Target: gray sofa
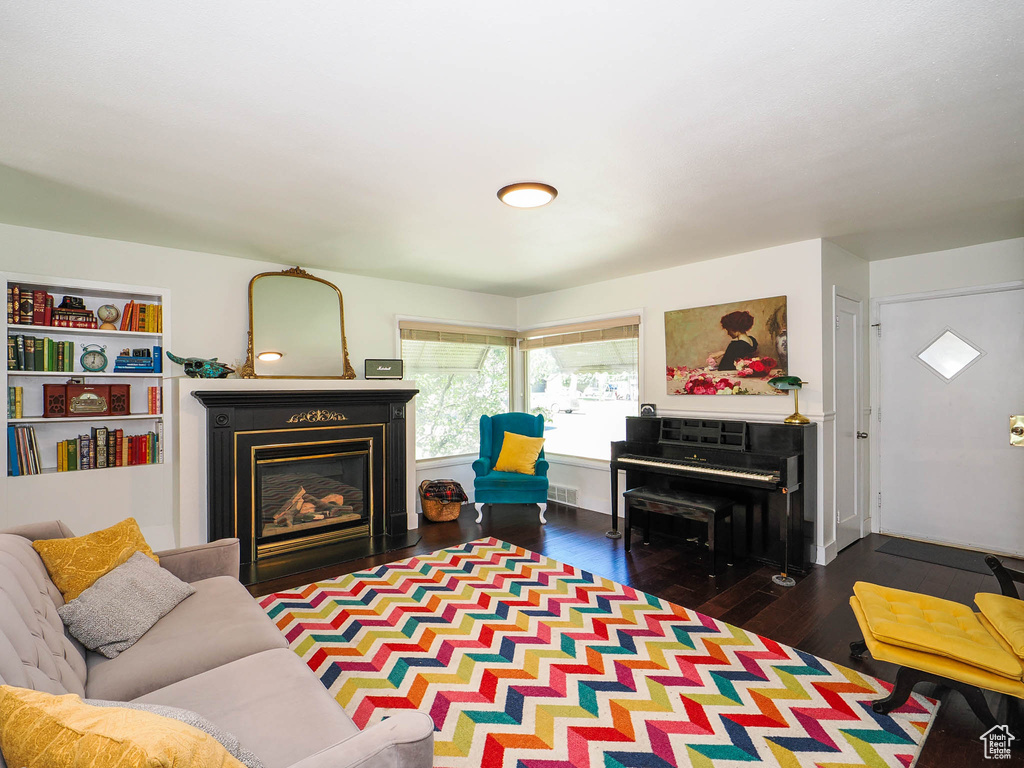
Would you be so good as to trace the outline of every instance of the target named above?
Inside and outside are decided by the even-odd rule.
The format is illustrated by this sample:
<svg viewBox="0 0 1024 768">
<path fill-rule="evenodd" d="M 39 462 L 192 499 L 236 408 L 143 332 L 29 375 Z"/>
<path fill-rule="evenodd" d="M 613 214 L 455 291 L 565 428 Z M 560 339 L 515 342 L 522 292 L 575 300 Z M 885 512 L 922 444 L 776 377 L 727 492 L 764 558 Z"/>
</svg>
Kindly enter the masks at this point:
<svg viewBox="0 0 1024 768">
<path fill-rule="evenodd" d="M 72 693 L 88 698 L 155 703 L 194 710 L 233 734 L 269 768 L 334 768 L 340 766 L 387 768 L 425 768 L 433 763 L 433 723 L 426 713 L 402 712 L 360 732 L 305 664 L 288 648 L 286 640 L 238 580 L 239 546 L 235 538 L 159 553 L 160 565 L 194 587 L 197 591 L 156 623 L 136 644 L 112 660 L 87 650 L 66 633 L 56 610 L 64 601 L 30 542 L 34 540 L 74 536 L 60 521 L 32 524 L 0 532 L 0 683 L 59 694 Z"/>
</svg>

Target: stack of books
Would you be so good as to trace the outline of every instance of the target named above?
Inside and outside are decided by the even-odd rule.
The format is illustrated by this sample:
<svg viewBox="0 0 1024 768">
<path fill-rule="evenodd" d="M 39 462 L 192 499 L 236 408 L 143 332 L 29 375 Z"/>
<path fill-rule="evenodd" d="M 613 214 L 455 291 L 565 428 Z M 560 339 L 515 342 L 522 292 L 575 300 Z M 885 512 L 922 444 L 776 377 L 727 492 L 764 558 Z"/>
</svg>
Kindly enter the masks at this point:
<svg viewBox="0 0 1024 768">
<path fill-rule="evenodd" d="M 8 370 L 19 371 L 43 371 L 74 372 L 75 343 L 71 341 L 56 341 L 48 337 L 40 338 L 18 334 L 8 337 L 8 347 L 7 364 Z"/>
<path fill-rule="evenodd" d="M 8 419 L 17 418 L 23 418 L 23 387 L 19 386 L 8 386 Z"/>
<path fill-rule="evenodd" d="M 42 471 L 34 427 L 30 426 L 18 426 L 10 425 L 8 429 L 8 476 L 16 476 L 38 474 Z"/>
<path fill-rule="evenodd" d="M 147 304 L 130 301 L 124 308 L 121 317 L 120 330 L 153 333 L 162 333 L 162 306 L 157 304 Z"/>
<path fill-rule="evenodd" d="M 24 288 L 17 284 L 8 284 L 7 292 L 8 318 L 8 325 L 22 325 L 83 328 L 98 328 L 98 321 L 93 311 L 85 308 L 81 298 L 65 296 L 61 306 L 54 306 L 54 297 L 46 291 Z"/>
<path fill-rule="evenodd" d="M 134 350 L 131 355 L 120 354 L 116 357 L 113 372 L 136 373 L 162 373 L 162 347 L 155 346 L 150 350 Z"/>
<path fill-rule="evenodd" d="M 90 432 L 57 443 L 57 472 L 163 463 L 163 425 L 158 423 L 157 431 L 136 435 L 125 435 L 122 429 L 110 429 L 106 427 L 93 427 Z"/>
</svg>

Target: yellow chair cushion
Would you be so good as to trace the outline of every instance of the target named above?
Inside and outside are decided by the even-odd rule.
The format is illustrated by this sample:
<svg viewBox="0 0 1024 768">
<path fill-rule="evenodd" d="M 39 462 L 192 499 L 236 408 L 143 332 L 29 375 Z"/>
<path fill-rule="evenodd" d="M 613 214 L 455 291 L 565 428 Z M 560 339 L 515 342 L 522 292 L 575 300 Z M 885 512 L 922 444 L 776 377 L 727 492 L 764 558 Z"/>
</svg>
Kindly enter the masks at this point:
<svg viewBox="0 0 1024 768">
<path fill-rule="evenodd" d="M 1012 649 L 1017 656 L 1024 658 L 1024 600 L 991 593 L 978 593 L 975 597 L 975 602 L 983 615 Z"/>
<path fill-rule="evenodd" d="M 1007 651 L 984 627 L 970 608 L 958 603 L 929 596 L 857 581 L 853 590 L 862 608 L 871 635 L 885 643 L 953 659 L 1010 678 L 1021 680 L 1023 673 L 1020 661 Z"/>
<path fill-rule="evenodd" d="M 99 578 L 125 562 L 137 551 L 141 551 L 155 561 L 159 560 L 145 540 L 134 518 L 128 518 L 123 521 L 105 529 L 79 537 L 33 541 L 33 546 L 40 556 L 51 579 L 67 601 L 75 599 Z"/>
<path fill-rule="evenodd" d="M 0 685 L 0 750 L 7 765 L 22 768 L 78 768 L 94 766 L 108 768 L 242 768 L 242 764 L 228 753 L 213 737 L 187 724 L 144 711 L 86 705 L 75 694 L 57 695 Z"/>
<path fill-rule="evenodd" d="M 908 667 L 952 679 L 968 684 L 1018 697 L 1024 698 L 1024 682 L 1020 679 L 1012 679 L 968 664 L 931 653 L 913 650 L 879 641 L 871 634 L 858 598 L 851 595 L 850 603 L 861 629 L 866 644 L 871 655 L 874 659 Z M 979 620 L 984 624 L 985 620 L 982 616 Z"/>
<path fill-rule="evenodd" d="M 531 475 L 535 474 L 535 465 L 545 442 L 545 438 L 534 438 L 510 432 L 505 432 L 502 447 L 494 467 L 494 471 L 510 472 Z"/>
</svg>

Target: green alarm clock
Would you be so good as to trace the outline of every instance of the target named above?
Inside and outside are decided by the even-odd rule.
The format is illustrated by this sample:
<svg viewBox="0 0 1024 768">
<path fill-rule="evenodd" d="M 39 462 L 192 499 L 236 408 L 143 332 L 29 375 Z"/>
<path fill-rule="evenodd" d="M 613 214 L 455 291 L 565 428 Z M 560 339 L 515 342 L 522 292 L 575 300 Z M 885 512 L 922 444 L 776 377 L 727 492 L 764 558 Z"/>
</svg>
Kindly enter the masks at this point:
<svg viewBox="0 0 1024 768">
<path fill-rule="evenodd" d="M 87 372 L 100 372 L 104 371 L 108 364 L 108 359 L 105 353 L 106 347 L 96 344 L 83 345 L 80 360 L 83 370 Z"/>
</svg>

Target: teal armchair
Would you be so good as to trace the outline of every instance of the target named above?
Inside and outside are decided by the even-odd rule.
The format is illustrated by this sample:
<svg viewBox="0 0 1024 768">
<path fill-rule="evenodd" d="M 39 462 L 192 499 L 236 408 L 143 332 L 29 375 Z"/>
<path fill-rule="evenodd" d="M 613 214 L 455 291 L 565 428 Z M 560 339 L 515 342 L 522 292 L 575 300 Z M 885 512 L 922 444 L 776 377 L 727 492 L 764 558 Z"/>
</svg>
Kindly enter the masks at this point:
<svg viewBox="0 0 1024 768">
<path fill-rule="evenodd" d="M 540 523 L 546 524 L 545 514 L 547 506 L 548 480 L 547 475 L 548 463 L 542 450 L 536 463 L 534 475 L 495 471 L 493 467 L 501 451 L 505 432 L 511 432 L 530 437 L 543 437 L 544 425 L 543 416 L 514 412 L 492 416 L 484 415 L 480 417 L 480 457 L 473 462 L 475 496 L 474 500 L 477 511 L 477 523 L 482 522 L 482 509 L 485 504 L 538 504 L 540 508 Z"/>
</svg>

